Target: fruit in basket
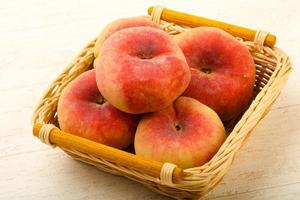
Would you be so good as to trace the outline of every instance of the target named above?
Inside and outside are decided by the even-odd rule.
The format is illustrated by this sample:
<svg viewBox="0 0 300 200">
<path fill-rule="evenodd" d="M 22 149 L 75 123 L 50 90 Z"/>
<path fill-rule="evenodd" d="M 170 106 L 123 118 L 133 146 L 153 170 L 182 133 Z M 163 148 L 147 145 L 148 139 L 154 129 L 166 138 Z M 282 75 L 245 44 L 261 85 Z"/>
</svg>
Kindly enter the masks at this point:
<svg viewBox="0 0 300 200">
<path fill-rule="evenodd" d="M 196 100 L 192 98 L 181 96 L 170 106 L 160 111 L 144 115 L 138 126 L 135 137 L 135 150 L 137 155 L 145 158 L 157 160 L 163 162 L 171 162 L 182 168 L 188 168 L 202 165 L 212 158 L 226 138 L 225 129 L 219 117 L 212 109 Z"/>
<path fill-rule="evenodd" d="M 133 141 L 136 128 L 138 121 L 137 116 L 122 112 L 114 107 L 103 98 L 97 87 L 96 83 L 95 70 L 91 70 L 82 74 L 66 86 L 61 95 L 58 104 L 57 112 L 58 114 L 58 119 L 61 130 L 110 146 L 122 149 L 130 145 Z"/>
<path fill-rule="evenodd" d="M 147 27 L 135 27 L 121 30 L 115 33 L 105 40 L 98 56 L 94 63 L 96 68 L 96 78 L 98 87 L 102 95 L 114 106 L 122 111 L 135 114 L 155 111 L 168 107 L 179 96 L 180 96 L 187 87 L 190 81 L 191 74 L 185 58 L 181 50 L 167 33 L 161 30 Z"/>
<path fill-rule="evenodd" d="M 99 53 L 99 49 L 100 49 L 103 43 L 109 36 L 113 34 L 113 33 L 126 28 L 136 27 L 145 26 L 156 28 L 160 28 L 159 25 L 156 24 L 149 19 L 145 17 L 132 17 L 128 18 L 125 18 L 116 20 L 107 25 L 100 34 L 97 39 L 95 45 L 94 52 L 94 56 L 97 57 Z"/>
<path fill-rule="evenodd" d="M 183 95 L 194 98 L 214 109 L 225 122 L 239 115 L 248 105 L 252 97 L 255 79 L 255 65 L 252 57 L 247 48 L 232 36 L 224 31 L 213 27 L 198 27 L 175 36 L 175 40 L 182 50 L 190 67 L 192 76 L 191 81 L 187 89 Z"/>
</svg>

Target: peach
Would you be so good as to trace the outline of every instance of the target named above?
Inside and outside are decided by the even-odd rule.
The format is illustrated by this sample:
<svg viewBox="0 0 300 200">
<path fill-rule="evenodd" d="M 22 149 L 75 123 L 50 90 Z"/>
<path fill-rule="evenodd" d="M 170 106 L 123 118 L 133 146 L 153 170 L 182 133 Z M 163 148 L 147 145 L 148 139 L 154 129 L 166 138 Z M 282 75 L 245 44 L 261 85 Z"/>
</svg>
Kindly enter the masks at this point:
<svg viewBox="0 0 300 200">
<path fill-rule="evenodd" d="M 120 111 L 115 108 L 103 98 L 96 85 L 96 79 L 95 70 L 91 70 L 82 74 L 66 86 L 59 99 L 57 111 L 58 115 L 58 119 L 61 130 L 110 146 L 122 149 L 130 145 L 133 141 L 137 123 L 137 116 L 125 113 Z"/>
<path fill-rule="evenodd" d="M 182 50 L 190 67 L 192 76 L 190 84 L 184 94 L 186 96 L 192 97 L 209 106 L 217 112 L 223 121 L 227 121 L 236 117 L 248 106 L 253 94 L 253 91 L 255 79 L 255 65 L 252 57 L 245 45 L 242 44 L 229 34 L 222 30 L 211 27 L 201 27 L 199 28 L 195 28 L 175 36 L 175 40 Z"/>
<path fill-rule="evenodd" d="M 160 28 L 159 25 L 158 25 L 154 23 L 149 19 L 145 17 L 131 17 L 129 18 L 119 19 L 112 22 L 105 27 L 98 37 L 95 44 L 94 51 L 94 56 L 97 57 L 99 53 L 99 49 L 100 49 L 103 43 L 109 36 L 113 34 L 113 33 L 126 28 L 135 27 L 146 26 L 156 28 Z"/>
<path fill-rule="evenodd" d="M 189 168 L 202 165 L 210 160 L 225 140 L 226 136 L 224 127 L 218 115 L 211 109 L 207 106 L 192 98 L 181 96 L 170 106 L 163 110 L 153 113 L 145 114 L 138 125 L 134 141 L 136 154 L 142 157 L 159 161 L 173 163 L 182 168 Z"/>
<path fill-rule="evenodd" d="M 103 96 L 114 106 L 122 111 L 135 114 L 156 111 L 167 107 L 179 96 L 180 96 L 187 87 L 189 83 L 191 74 L 183 53 L 180 49 L 168 34 L 161 30 L 147 27 L 135 27 L 121 30 L 113 34 L 104 42 L 99 55 L 94 63 L 96 68 L 96 78 L 98 87 Z"/>
</svg>

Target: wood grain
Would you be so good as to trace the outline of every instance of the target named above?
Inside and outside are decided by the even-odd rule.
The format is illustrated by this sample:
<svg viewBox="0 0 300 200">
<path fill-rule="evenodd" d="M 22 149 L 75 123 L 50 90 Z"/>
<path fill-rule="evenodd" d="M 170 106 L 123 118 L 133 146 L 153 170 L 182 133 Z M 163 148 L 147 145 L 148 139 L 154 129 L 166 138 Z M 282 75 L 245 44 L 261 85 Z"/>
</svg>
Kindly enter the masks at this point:
<svg viewBox="0 0 300 200">
<path fill-rule="evenodd" d="M 119 177 L 105 173 L 87 165 L 74 161 L 60 150 L 49 148 L 31 135 L 30 119 L 34 106 L 47 86 L 87 42 L 94 38 L 105 24 L 116 18 L 145 14 L 150 4 L 139 1 L 119 1 L 111 0 L 105 3 L 98 1 L 61 1 L 57 0 L 49 1 L 28 0 L 23 2 L 7 1 L 0 1 L 0 113 L 0 199 L 48 199 L 110 199 L 114 200 L 129 199 L 168 199 L 149 190 L 138 183 Z M 212 1 L 178 1 L 170 5 L 162 1 L 157 2 L 173 9 L 198 15 L 242 25 L 246 27 L 263 29 L 276 34 L 278 39 L 277 44 L 291 56 L 294 66 L 294 70 L 286 87 L 268 115 L 254 131 L 249 140 L 239 153 L 225 178 L 205 199 L 244 199 L 248 200 L 265 199 L 286 199 L 297 200 L 300 195 L 300 94 L 299 74 L 300 58 L 299 54 L 300 44 L 299 36 L 300 31 L 295 25 L 300 19 L 299 13 L 300 7 L 298 1 L 260 1 L 259 7 L 256 1 Z"/>
<path fill-rule="evenodd" d="M 245 40 L 248 40 L 253 41 L 255 37 L 256 33 L 256 30 L 253 30 L 248 28 L 235 25 L 215 20 L 189 14 L 165 8 L 162 12 L 161 17 L 161 19 L 178 24 L 184 25 L 189 27 L 210 26 L 216 27 L 222 29 L 231 34 L 234 36 L 242 38 Z M 272 47 L 275 45 L 276 41 L 276 36 L 272 34 L 268 34 L 265 40 L 264 44 L 268 46 Z M 151 15 L 153 11 L 153 6 L 151 6 L 148 10 L 148 14 Z"/>
<path fill-rule="evenodd" d="M 58 145 L 60 147 L 68 149 L 75 149 L 80 152 L 97 157 L 102 158 L 110 162 L 122 165 L 136 170 L 141 171 L 151 176 L 158 178 L 160 177 L 161 170 L 163 166 L 163 163 L 153 160 L 145 159 L 136 155 L 114 148 L 98 143 L 85 139 L 57 129 L 52 129 L 49 140 L 54 144 Z M 173 178 L 174 183 L 179 182 L 182 178 L 184 176 L 183 169 L 176 167 L 173 172 Z M 43 124 L 36 123 L 33 128 L 33 132 L 34 136 L 39 137 L 40 131 L 43 125 Z"/>
</svg>

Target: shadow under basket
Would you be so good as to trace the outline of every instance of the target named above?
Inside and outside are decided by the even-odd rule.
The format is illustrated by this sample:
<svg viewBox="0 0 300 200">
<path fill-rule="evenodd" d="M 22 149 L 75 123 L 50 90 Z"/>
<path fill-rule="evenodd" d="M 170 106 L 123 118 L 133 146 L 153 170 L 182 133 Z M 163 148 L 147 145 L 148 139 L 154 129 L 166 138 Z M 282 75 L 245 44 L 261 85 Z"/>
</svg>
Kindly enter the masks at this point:
<svg viewBox="0 0 300 200">
<path fill-rule="evenodd" d="M 236 154 L 260 120 L 269 112 L 271 106 L 278 96 L 281 90 L 285 84 L 291 71 L 291 65 L 290 60 L 284 52 L 274 46 L 276 38 L 275 36 L 263 31 L 257 31 L 217 21 L 182 13 L 158 6 L 149 8 L 149 18 L 160 25 L 162 29 L 171 35 L 174 35 L 187 30 L 193 27 L 202 26 L 214 26 L 222 29 L 232 34 L 242 43 L 246 45 L 252 55 L 256 65 L 255 96 L 247 110 L 237 119 L 232 123 L 229 136 L 218 151 L 211 160 L 202 166 L 186 169 L 182 169 L 171 163 L 162 163 L 157 161 L 145 159 L 128 152 L 120 150 L 104 145 L 64 132 L 59 129 L 57 118 L 57 104 L 62 91 L 68 83 L 84 72 L 93 68 L 94 55 L 93 55 L 95 40 L 89 43 L 69 65 L 65 69 L 49 87 L 38 104 L 32 118 L 33 134 L 45 143 L 54 147 L 56 146 L 60 148 L 75 159 L 92 165 L 104 171 L 115 174 L 124 176 L 139 182 L 160 193 L 174 198 L 183 199 L 198 198 L 204 195 L 212 189 L 222 179 L 232 162 Z"/>
</svg>

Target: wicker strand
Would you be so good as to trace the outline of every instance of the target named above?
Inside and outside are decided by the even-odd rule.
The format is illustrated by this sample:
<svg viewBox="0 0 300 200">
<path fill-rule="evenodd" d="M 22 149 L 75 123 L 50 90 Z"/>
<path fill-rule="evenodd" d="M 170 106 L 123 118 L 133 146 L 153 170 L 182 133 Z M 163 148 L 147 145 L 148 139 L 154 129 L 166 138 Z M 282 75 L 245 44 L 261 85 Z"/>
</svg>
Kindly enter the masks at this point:
<svg viewBox="0 0 300 200">
<path fill-rule="evenodd" d="M 255 35 L 254 42 L 256 45 L 258 51 L 259 49 L 259 51 L 263 49 L 265 40 L 267 36 L 270 33 L 262 30 L 257 30 Z"/>
<path fill-rule="evenodd" d="M 150 15 L 152 21 L 157 24 L 160 24 L 161 15 L 164 9 L 164 7 L 162 6 L 158 6 L 160 5 L 156 6 L 153 8 L 153 13 L 152 11 L 151 17 Z"/>
<path fill-rule="evenodd" d="M 164 164 L 161 171 L 160 178 L 162 184 L 164 185 L 173 186 L 173 182 L 172 178 L 173 172 L 176 167 L 177 166 L 171 163 L 164 163 Z"/>
<path fill-rule="evenodd" d="M 158 6 L 154 6 L 150 18 L 153 22 L 161 26 L 162 30 L 166 31 L 167 32 L 171 35 L 174 35 L 179 33 L 184 32 L 186 27 L 181 26 L 173 23 L 167 22 L 163 20 L 161 20 L 161 16 L 164 9 L 164 7 L 162 6 L 156 5 Z"/>
<path fill-rule="evenodd" d="M 57 127 L 52 124 L 44 124 L 40 130 L 39 135 L 39 137 L 40 141 L 41 141 L 46 144 L 49 145 L 54 148 L 56 147 L 56 145 L 51 143 L 49 138 L 50 136 L 50 132 L 51 134 L 52 129 L 58 129 Z"/>
</svg>

